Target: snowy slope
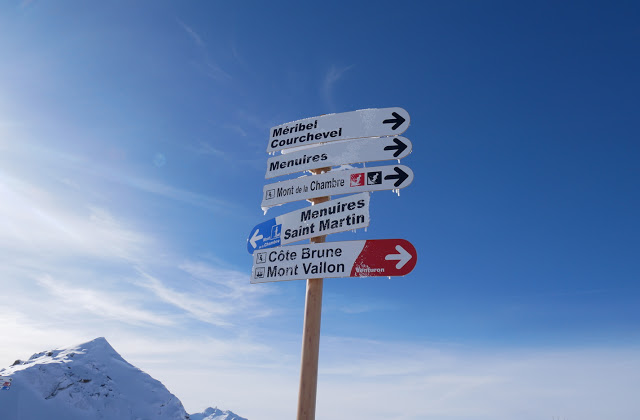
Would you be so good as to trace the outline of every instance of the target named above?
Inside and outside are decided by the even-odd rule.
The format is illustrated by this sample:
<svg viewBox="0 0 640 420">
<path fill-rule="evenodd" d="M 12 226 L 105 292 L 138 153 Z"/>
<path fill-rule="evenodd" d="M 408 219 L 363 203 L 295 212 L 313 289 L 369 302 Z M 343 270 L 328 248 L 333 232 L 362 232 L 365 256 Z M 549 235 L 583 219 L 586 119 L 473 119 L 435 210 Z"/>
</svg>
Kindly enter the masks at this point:
<svg viewBox="0 0 640 420">
<path fill-rule="evenodd" d="M 10 390 L 0 390 L 0 419 L 27 420 L 87 420 L 91 419 L 112 420 L 185 420 L 189 418 L 180 401 L 158 381 L 127 362 L 114 350 L 104 338 L 98 338 L 87 343 L 72 347 L 34 354 L 28 361 L 14 363 L 10 368 L 0 369 L 0 376 L 7 376 L 13 379 Z M 227 417 L 213 417 L 218 420 Z"/>
<path fill-rule="evenodd" d="M 208 407 L 204 412 L 190 415 L 190 420 L 248 420 L 245 418 L 241 417 L 230 411 L 222 411 L 216 408 Z"/>
</svg>

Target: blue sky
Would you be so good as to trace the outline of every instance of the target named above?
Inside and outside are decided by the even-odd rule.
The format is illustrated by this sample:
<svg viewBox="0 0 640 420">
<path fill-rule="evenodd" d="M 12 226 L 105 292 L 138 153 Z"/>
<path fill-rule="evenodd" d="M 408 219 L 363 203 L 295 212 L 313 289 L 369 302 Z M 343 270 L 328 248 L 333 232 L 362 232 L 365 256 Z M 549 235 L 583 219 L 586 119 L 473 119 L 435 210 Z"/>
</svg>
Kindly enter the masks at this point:
<svg viewBox="0 0 640 420">
<path fill-rule="evenodd" d="M 336 279 L 325 280 L 317 417 L 382 419 L 639 418 L 637 403 L 640 333 L 640 226 L 638 105 L 640 62 L 637 46 L 640 7 L 634 2 L 336 2 L 92 2 L 32 0 L 0 3 L 0 287 L 3 299 L 0 311 L 0 367 L 43 349 L 73 344 L 104 335 L 126 359 L 158 378 L 193 412 L 214 404 L 253 419 L 292 418 L 296 408 L 304 281 L 251 285 L 246 241 L 251 228 L 264 220 L 306 206 L 301 201 L 272 209 L 265 216 L 260 208 L 270 126 L 327 113 L 398 106 L 411 113 L 411 125 L 403 135 L 413 142 L 413 152 L 401 162 L 414 170 L 416 180 L 399 194 L 376 192 L 371 197 L 371 226 L 366 230 L 333 235 L 330 240 L 404 238 L 414 243 L 419 255 L 417 268 L 404 278 Z"/>
</svg>

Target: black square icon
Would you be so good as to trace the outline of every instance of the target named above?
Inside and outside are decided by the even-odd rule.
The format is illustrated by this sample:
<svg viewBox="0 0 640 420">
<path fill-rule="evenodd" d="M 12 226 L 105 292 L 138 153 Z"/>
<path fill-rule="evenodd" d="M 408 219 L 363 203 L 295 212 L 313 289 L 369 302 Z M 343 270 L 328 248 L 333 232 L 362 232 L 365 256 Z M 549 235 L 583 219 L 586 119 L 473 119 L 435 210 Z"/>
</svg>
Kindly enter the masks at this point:
<svg viewBox="0 0 640 420">
<path fill-rule="evenodd" d="M 372 185 L 381 184 L 382 182 L 382 171 L 376 171 L 372 172 L 368 172 L 367 175 L 367 185 Z"/>
</svg>

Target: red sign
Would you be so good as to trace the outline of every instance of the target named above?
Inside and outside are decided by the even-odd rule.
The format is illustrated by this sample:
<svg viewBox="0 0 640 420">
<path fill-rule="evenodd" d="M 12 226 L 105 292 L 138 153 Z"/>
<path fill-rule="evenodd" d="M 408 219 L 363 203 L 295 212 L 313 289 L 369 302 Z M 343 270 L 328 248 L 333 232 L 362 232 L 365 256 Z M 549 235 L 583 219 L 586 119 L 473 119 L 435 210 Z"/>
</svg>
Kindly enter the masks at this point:
<svg viewBox="0 0 640 420">
<path fill-rule="evenodd" d="M 384 239 L 382 240 L 368 240 L 318 243 L 279 247 L 257 250 L 253 253 L 254 259 L 253 272 L 251 282 L 255 283 L 301 279 L 318 278 L 391 276 L 403 276 L 411 272 L 416 265 L 417 253 L 413 245 L 404 239 Z"/>
<path fill-rule="evenodd" d="M 403 276 L 411 272 L 415 267 L 417 260 L 417 252 L 414 246 L 406 240 L 402 239 L 387 239 L 383 240 L 367 240 L 363 248 L 352 267 L 351 277 L 386 276 Z"/>
</svg>

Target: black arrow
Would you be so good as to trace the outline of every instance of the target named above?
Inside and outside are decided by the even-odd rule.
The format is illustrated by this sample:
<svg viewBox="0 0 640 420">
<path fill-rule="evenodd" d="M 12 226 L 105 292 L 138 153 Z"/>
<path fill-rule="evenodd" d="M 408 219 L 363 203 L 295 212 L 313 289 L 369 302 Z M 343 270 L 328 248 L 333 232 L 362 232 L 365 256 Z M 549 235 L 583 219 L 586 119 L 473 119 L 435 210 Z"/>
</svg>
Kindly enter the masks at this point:
<svg viewBox="0 0 640 420">
<path fill-rule="evenodd" d="M 387 119 L 383 121 L 383 124 L 394 124 L 391 130 L 395 130 L 403 124 L 406 120 L 399 114 L 395 112 L 392 112 L 392 116 L 396 117 L 393 119 Z"/>
<path fill-rule="evenodd" d="M 393 179 L 397 179 L 397 180 L 394 184 L 395 187 L 399 187 L 408 177 L 409 175 L 400 168 L 398 167 L 394 167 L 394 169 L 396 173 L 396 175 L 388 175 L 383 178 L 386 180 Z"/>
<path fill-rule="evenodd" d="M 396 150 L 396 152 L 392 155 L 397 158 L 398 156 L 402 154 L 402 153 L 408 146 L 400 140 L 398 138 L 394 138 L 393 141 L 396 145 L 394 146 L 392 145 L 384 147 L 384 150 Z"/>
</svg>

